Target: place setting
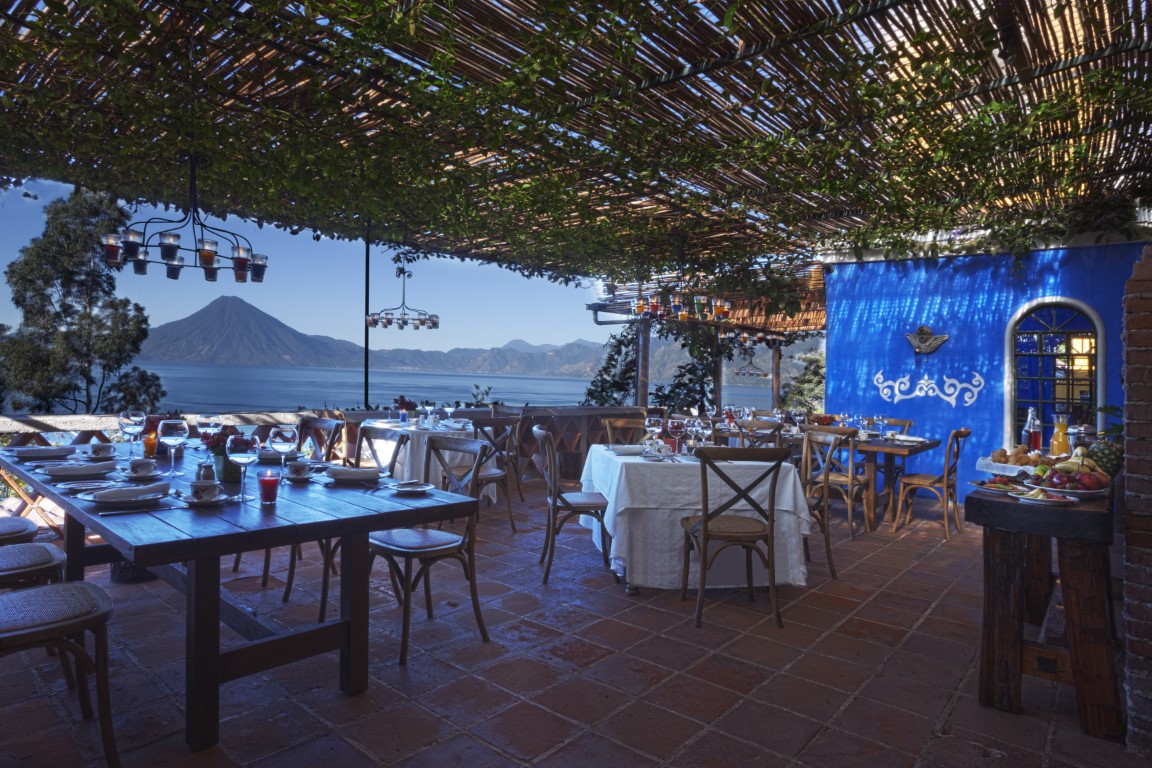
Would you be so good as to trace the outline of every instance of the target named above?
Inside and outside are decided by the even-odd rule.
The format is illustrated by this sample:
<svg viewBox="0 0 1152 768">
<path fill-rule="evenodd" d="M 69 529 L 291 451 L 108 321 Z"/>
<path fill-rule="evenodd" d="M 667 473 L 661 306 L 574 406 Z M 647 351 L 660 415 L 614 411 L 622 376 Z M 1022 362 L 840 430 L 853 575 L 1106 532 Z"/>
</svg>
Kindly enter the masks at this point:
<svg viewBox="0 0 1152 768">
<path fill-rule="evenodd" d="M 37 473 L 46 475 L 54 482 L 64 480 L 93 480 L 107 477 L 111 473 L 116 472 L 119 468 L 115 460 L 108 460 L 95 463 L 77 463 L 71 462 L 48 465 L 44 465 L 35 470 Z"/>
<path fill-rule="evenodd" d="M 78 493 L 75 498 L 98 507 L 98 516 L 108 516 L 145 511 L 158 507 L 160 502 L 170 497 L 170 484 L 166 481 L 142 486 L 120 486 Z"/>
<path fill-rule="evenodd" d="M 5 449 L 4 453 L 11 456 L 20 462 L 27 463 L 39 460 L 64 459 L 76 452 L 78 446 L 72 445 L 64 446 L 27 446 Z"/>
<path fill-rule="evenodd" d="M 316 482 L 327 487 L 335 485 L 361 485 L 375 489 L 385 477 L 376 467 L 367 468 L 346 467 L 333 465 L 329 465 L 324 469 L 322 474 L 318 474 L 314 476 Z"/>
</svg>

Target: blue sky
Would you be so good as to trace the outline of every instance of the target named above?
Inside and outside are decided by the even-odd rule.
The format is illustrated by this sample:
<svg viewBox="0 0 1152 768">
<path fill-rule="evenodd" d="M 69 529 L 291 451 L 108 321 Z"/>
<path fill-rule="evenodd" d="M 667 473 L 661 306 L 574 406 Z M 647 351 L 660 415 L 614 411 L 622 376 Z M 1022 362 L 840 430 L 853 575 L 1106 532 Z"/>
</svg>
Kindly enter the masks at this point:
<svg viewBox="0 0 1152 768">
<path fill-rule="evenodd" d="M 250 238 L 255 252 L 269 255 L 269 267 L 264 284 L 235 284 L 230 273 L 222 270 L 216 283 L 206 282 L 200 269 L 187 269 L 178 281 L 168 280 L 156 265 L 150 265 L 148 275 L 137 276 L 126 270 L 117 277 L 117 293 L 144 306 L 153 327 L 188 316 L 221 295 L 235 295 L 303 333 L 329 336 L 362 344 L 364 321 L 364 243 L 313 239 L 307 232 L 296 236 L 270 226 L 262 229 L 232 217 L 227 222 L 209 222 Z M 561 344 L 580 339 L 603 343 L 618 326 L 596 326 L 584 305 L 595 300 L 593 287 L 562 287 L 540 279 L 529 279 L 493 266 L 448 259 L 433 259 L 413 264 L 407 292 L 408 304 L 441 315 L 440 330 L 372 329 L 369 342 L 371 349 L 410 348 L 445 351 L 456 347 L 498 347 L 516 338 L 535 344 Z M 70 192 L 71 186 L 33 180 L 24 186 L 40 199 L 25 198 L 19 188 L 0 192 L 0 267 L 6 267 L 29 241 L 44 231 L 43 205 Z M 400 304 L 401 285 L 389 255 L 380 247 L 372 248 L 370 307 L 373 312 Z M 0 281 L 0 323 L 15 327 L 21 320 L 6 282 Z M 317 288 L 330 288 L 332 300 L 323 304 L 299 298 L 306 293 L 316 296 Z M 135 217 L 144 218 L 151 213 L 142 209 Z"/>
</svg>

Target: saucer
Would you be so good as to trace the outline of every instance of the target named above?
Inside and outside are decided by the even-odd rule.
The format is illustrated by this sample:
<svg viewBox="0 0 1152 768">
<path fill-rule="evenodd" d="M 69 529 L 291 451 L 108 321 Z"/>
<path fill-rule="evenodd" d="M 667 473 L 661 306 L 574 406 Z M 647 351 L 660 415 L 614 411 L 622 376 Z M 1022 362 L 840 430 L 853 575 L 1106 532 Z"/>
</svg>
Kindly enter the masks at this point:
<svg viewBox="0 0 1152 768">
<path fill-rule="evenodd" d="M 143 481 L 152 480 L 166 474 L 166 471 L 158 468 L 149 473 L 132 473 L 129 471 L 125 471 L 122 473 L 125 479 L 132 481 Z"/>
<path fill-rule="evenodd" d="M 313 476 L 310 472 L 309 474 L 296 476 L 288 474 L 282 475 L 282 478 L 293 483 L 304 483 L 309 482 Z"/>
</svg>

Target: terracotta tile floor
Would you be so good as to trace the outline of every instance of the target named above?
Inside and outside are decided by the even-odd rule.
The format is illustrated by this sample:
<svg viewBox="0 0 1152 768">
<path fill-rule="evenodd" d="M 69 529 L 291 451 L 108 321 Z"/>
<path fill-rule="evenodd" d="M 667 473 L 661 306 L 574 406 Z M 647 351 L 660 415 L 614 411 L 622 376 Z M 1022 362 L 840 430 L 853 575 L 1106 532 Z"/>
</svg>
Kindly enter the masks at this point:
<svg viewBox="0 0 1152 768">
<path fill-rule="evenodd" d="M 125 766 L 471 766 L 858 766 L 1108 766 L 1147 766 L 1120 745 L 1084 736 L 1078 727 L 1073 689 L 1026 677 L 1022 716 L 981 708 L 975 700 L 982 584 L 979 530 L 944 543 L 935 508 L 922 510 L 916 522 L 893 535 L 887 528 L 849 540 L 842 515 L 834 549 L 841 580 L 830 581 L 820 547 L 814 547 L 808 587 L 782 587 L 784 627 L 776 628 L 765 592 L 751 603 L 736 589 L 708 594 L 702 629 L 692 627 L 693 602 L 650 588 L 628 596 L 605 570 L 584 529 L 565 530 L 549 586 L 541 585 L 542 485 L 528 483 L 528 503 L 514 505 L 519 533 L 513 535 L 500 505 L 484 509 L 479 548 L 481 591 L 491 642 L 480 642 L 460 571 L 441 563 L 434 571 L 436 619 L 414 612 L 413 649 L 406 669 L 397 665 L 399 612 L 380 563 L 374 572 L 371 687 L 362 696 L 346 697 L 339 691 L 334 653 L 231 683 L 223 688 L 221 744 L 195 754 L 183 742 L 183 598 L 163 583 L 113 584 L 104 570 L 89 577 L 109 590 L 117 603 L 111 626 L 116 727 Z M 55 661 L 37 653 L 0 659 L 0 766 L 102 766 L 96 724 L 79 719 L 76 698 L 65 688 Z M 309 546 L 290 603 L 280 603 L 281 582 L 259 588 L 259 553 L 248 554 L 239 573 L 224 572 L 229 588 L 252 608 L 289 626 L 315 621 L 319 583 L 318 552 Z M 279 551 L 273 571 L 282 578 L 288 561 Z M 225 643 L 239 642 L 229 629 L 221 630 Z"/>
</svg>

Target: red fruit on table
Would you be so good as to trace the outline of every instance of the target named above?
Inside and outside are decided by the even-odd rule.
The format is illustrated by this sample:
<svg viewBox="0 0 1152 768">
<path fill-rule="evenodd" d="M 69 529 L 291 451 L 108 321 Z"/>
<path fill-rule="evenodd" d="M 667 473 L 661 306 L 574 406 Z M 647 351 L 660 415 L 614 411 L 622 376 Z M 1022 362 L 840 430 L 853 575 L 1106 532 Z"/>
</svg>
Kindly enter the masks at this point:
<svg viewBox="0 0 1152 768">
<path fill-rule="evenodd" d="M 1076 477 L 1076 481 L 1082 485 L 1087 490 L 1098 490 L 1103 487 L 1103 485 L 1097 476 L 1089 472 L 1081 472 Z"/>
</svg>

